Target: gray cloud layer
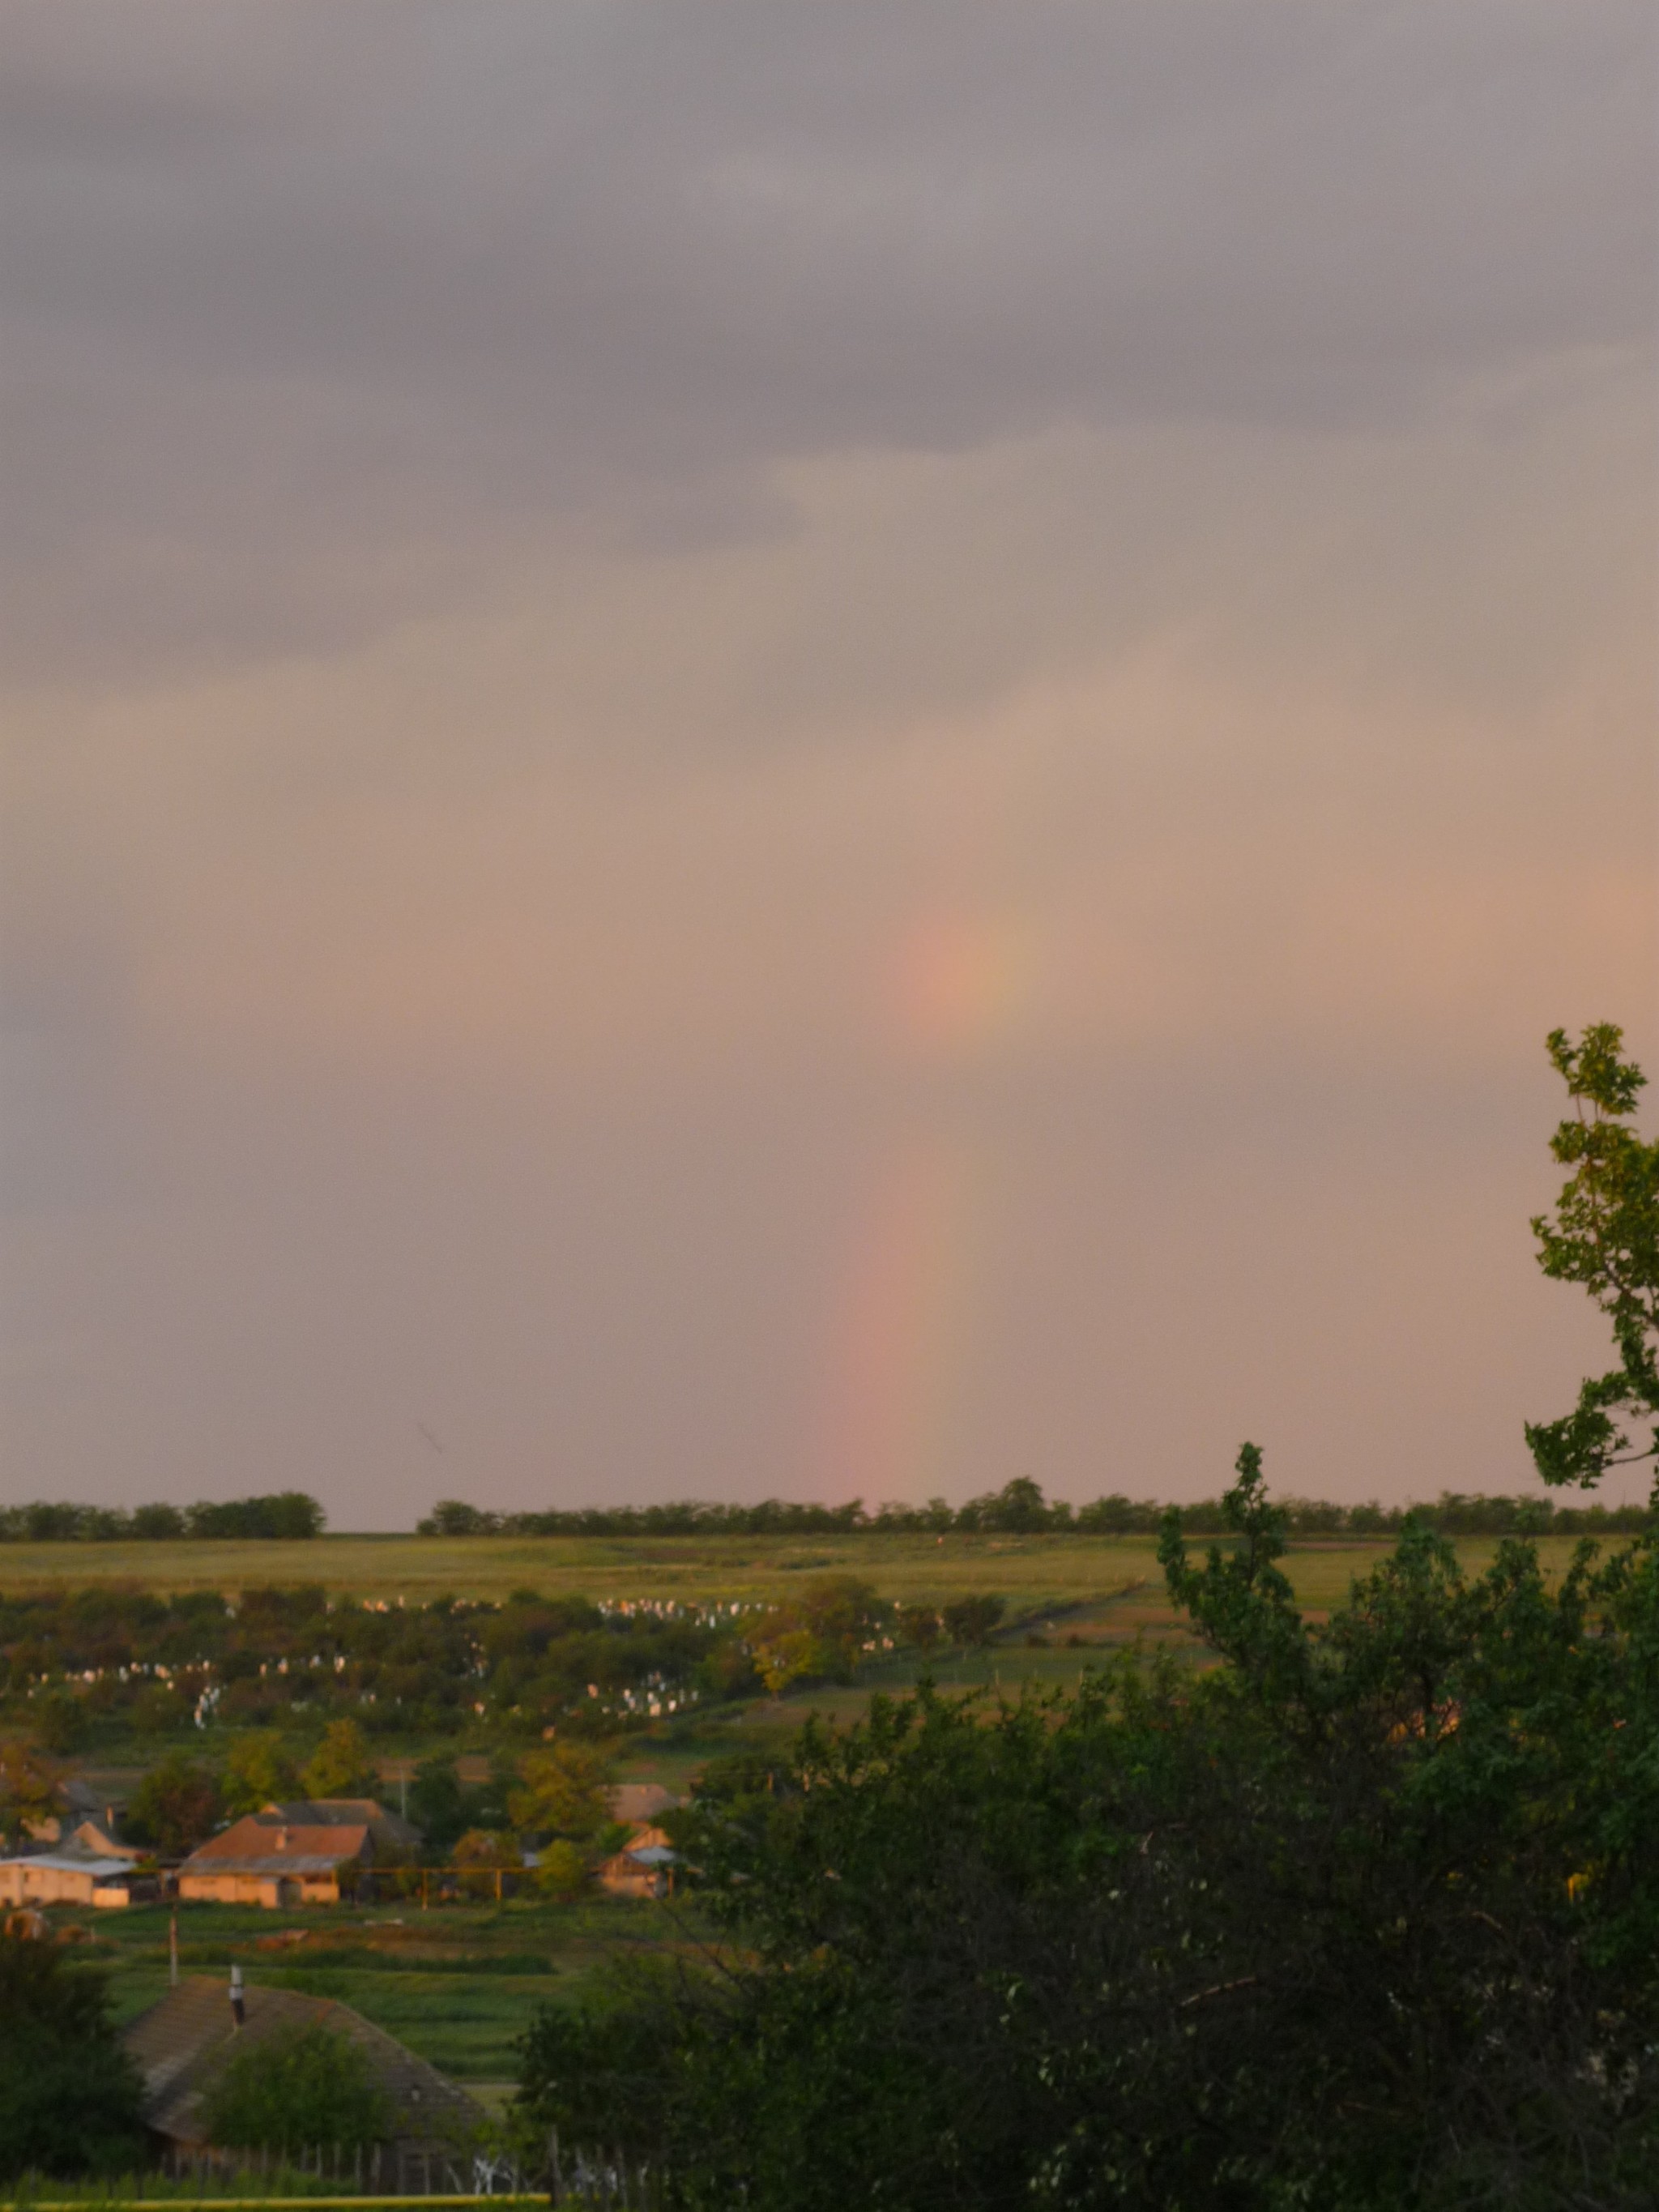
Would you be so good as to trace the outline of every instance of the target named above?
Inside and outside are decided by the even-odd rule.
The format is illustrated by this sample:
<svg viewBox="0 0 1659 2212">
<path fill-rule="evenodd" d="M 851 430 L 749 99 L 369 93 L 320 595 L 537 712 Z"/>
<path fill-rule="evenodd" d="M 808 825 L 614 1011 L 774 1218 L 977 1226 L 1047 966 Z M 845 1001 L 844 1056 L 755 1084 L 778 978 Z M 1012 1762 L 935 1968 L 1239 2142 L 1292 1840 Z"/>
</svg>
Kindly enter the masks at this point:
<svg viewBox="0 0 1659 2212">
<path fill-rule="evenodd" d="M 562 523 L 663 541 L 778 524 L 765 476 L 779 460 L 854 445 L 945 449 L 1072 422 L 1105 426 L 1196 417 L 1340 428 L 1395 422 L 1564 356 L 1630 347 L 1647 331 L 1655 237 L 1650 173 L 1651 13 L 1619 0 L 1571 9 L 1501 0 L 1370 9 L 1126 6 L 465 4 L 101 5 L 8 6 L 0 112 L 0 292 L 12 370 L 6 488 L 9 651 L 41 675 L 68 649 L 111 659 L 337 642 L 498 562 L 503 544 Z"/>
<path fill-rule="evenodd" d="M 1524 1220 L 1547 1197 L 1546 1028 L 1615 1015 L 1655 1059 L 1653 15 L 1613 0 L 1434 0 L 1434 4 L 591 4 L 0 0 L 0 293 L 8 383 L 0 585 L 7 1031 L 6 1491 L 187 1495 L 303 1481 L 349 1522 L 398 1522 L 445 1486 L 516 1504 L 617 1495 L 968 1492 L 1024 1468 L 1064 1492 L 1212 1490 L 1249 1431 L 1293 1486 L 1347 1495 L 1524 1480 L 1519 1419 L 1557 1410 L 1596 1347 L 1569 1293 L 1534 1280 Z"/>
</svg>

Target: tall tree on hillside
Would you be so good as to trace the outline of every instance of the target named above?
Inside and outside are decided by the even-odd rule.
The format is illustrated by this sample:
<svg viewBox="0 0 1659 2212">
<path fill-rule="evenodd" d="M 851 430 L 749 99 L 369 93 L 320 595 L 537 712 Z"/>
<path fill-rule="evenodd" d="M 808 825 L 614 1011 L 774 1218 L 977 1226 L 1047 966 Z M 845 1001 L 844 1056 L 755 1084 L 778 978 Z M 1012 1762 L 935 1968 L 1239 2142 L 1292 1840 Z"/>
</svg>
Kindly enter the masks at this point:
<svg viewBox="0 0 1659 2212">
<path fill-rule="evenodd" d="M 1646 1078 L 1636 1063 L 1620 1058 L 1624 1032 L 1615 1024 L 1589 1027 L 1577 1045 L 1559 1029 L 1548 1038 L 1550 1058 L 1566 1084 L 1576 1112 L 1560 1123 L 1551 1143 L 1555 1158 L 1571 1170 L 1553 1214 L 1537 1217 L 1532 1223 L 1545 1274 L 1584 1286 L 1611 1322 L 1619 1364 L 1583 1383 L 1573 1412 L 1552 1422 L 1526 1425 L 1527 1440 L 1546 1483 L 1592 1487 L 1611 1467 L 1653 1459 L 1659 1476 L 1659 1139 L 1646 1143 L 1629 1124 Z M 1646 1444 L 1632 1449 L 1631 1428 L 1655 1419 Z"/>
<path fill-rule="evenodd" d="M 348 1717 L 329 1723 L 321 1745 L 303 1770 L 301 1778 L 308 1796 L 313 1798 L 356 1797 L 372 1794 L 378 1784 L 377 1767 L 366 1735 L 356 1721 Z"/>
</svg>

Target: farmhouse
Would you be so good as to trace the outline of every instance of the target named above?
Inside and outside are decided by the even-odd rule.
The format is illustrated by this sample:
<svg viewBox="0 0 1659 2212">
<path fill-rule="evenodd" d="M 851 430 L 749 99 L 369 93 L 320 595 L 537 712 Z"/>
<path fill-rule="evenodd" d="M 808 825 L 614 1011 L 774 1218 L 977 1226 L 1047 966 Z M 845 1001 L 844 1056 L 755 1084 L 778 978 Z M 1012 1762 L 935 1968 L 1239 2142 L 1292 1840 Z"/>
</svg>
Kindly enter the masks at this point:
<svg viewBox="0 0 1659 2212">
<path fill-rule="evenodd" d="M 341 1875 L 397 1856 L 415 1844 L 417 1832 L 369 1799 L 275 1802 L 241 1819 L 198 1848 L 178 1869 L 178 1893 L 181 1899 L 258 1905 L 272 1909 L 307 1904 L 337 1904 L 341 1899 Z"/>
<path fill-rule="evenodd" d="M 143 1887 L 135 1861 L 82 1846 L 77 1840 L 60 1850 L 21 1855 L 0 1860 L 0 1906 L 70 1904 L 100 1909 L 122 1908 L 132 1902 L 136 1886 Z"/>
<path fill-rule="evenodd" d="M 614 1895 L 660 1897 L 672 1888 L 672 1869 L 678 1858 L 665 1832 L 658 1826 L 647 1826 L 638 1828 L 621 1851 L 601 1862 L 598 1870 L 600 1885 Z"/>
<path fill-rule="evenodd" d="M 471 2098 L 393 2038 L 342 2002 L 287 1990 L 252 1986 L 239 1990 L 242 2015 L 239 2021 L 222 1982 L 193 1977 L 179 1984 L 125 2028 L 122 2039 L 141 2076 L 145 2123 L 164 2152 L 198 2154 L 213 2149 L 204 2111 L 210 2092 L 230 2058 L 282 2032 L 318 2027 L 346 2037 L 362 2050 L 392 2115 L 392 2131 L 374 2158 L 374 2171 L 393 2194 L 404 2194 L 411 2184 L 443 2185 L 446 2166 L 456 2174 L 485 2115 Z"/>
</svg>

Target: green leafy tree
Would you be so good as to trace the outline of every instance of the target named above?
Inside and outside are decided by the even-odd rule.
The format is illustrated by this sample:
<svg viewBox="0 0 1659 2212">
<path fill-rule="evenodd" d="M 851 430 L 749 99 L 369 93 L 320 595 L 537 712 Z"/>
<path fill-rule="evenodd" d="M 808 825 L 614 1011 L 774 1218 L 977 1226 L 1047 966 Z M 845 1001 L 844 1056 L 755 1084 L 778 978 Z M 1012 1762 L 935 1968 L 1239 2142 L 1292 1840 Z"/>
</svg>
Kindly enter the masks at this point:
<svg viewBox="0 0 1659 2212">
<path fill-rule="evenodd" d="M 367 2146 L 390 2135 L 393 2124 L 392 2111 L 363 2048 L 348 2035 L 316 2024 L 301 2027 L 281 2027 L 252 2040 L 232 2057 L 206 2096 L 205 2116 L 211 2140 L 227 2147 L 298 2150 L 313 2145 Z"/>
<path fill-rule="evenodd" d="M 124 1819 L 129 1838 L 168 1858 L 183 1858 L 212 1834 L 221 1821 L 222 1808 L 218 1784 L 211 1772 L 181 1752 L 173 1752 L 147 1773 L 134 1793 Z"/>
<path fill-rule="evenodd" d="M 233 1745 L 225 1762 L 221 1785 L 224 1809 L 234 1817 L 257 1811 L 267 1803 L 293 1799 L 300 1793 L 300 1778 L 290 1753 L 280 1736 L 268 1730 L 246 1735 Z"/>
<path fill-rule="evenodd" d="M 0 2180 L 14 2183 L 27 2172 L 64 2177 L 131 2170 L 144 2157 L 140 2082 L 111 2025 L 104 1978 L 48 1942 L 0 1936 Z"/>
<path fill-rule="evenodd" d="M 587 1887 L 591 1871 L 588 1854 L 579 1844 L 567 1838 L 556 1838 L 541 1850 L 536 1871 L 536 1886 L 541 1893 L 559 1901 L 568 1902 L 580 1896 Z"/>
<path fill-rule="evenodd" d="M 378 1785 L 377 1766 L 363 1730 L 355 1720 L 345 1718 L 329 1723 L 320 1746 L 299 1776 L 307 1796 L 314 1798 L 354 1797 L 371 1795 Z"/>
<path fill-rule="evenodd" d="M 942 1613 L 943 1626 L 951 1641 L 965 1650 L 981 1650 L 988 1647 L 1005 1613 L 1005 1600 L 990 1594 L 970 1594 L 945 1604 Z"/>
<path fill-rule="evenodd" d="M 1267 1500 L 1260 1447 L 1246 1442 L 1236 1462 L 1237 1481 L 1221 1502 L 1224 1524 L 1234 1540 L 1231 1553 L 1212 1545 L 1205 1568 L 1194 1571 L 1188 1562 L 1179 1509 L 1170 1508 L 1162 1525 L 1158 1553 L 1172 1601 L 1188 1613 L 1203 1638 L 1233 1661 L 1254 1687 L 1281 1697 L 1299 1686 L 1309 1655 L 1309 1645 L 1289 1582 L 1275 1563 L 1286 1549 L 1288 1514 Z"/>
<path fill-rule="evenodd" d="M 445 1854 L 471 1824 L 471 1807 L 454 1759 L 439 1756 L 421 1762 L 410 1785 L 407 1802 L 410 1818 L 421 1831 L 428 1849 Z"/>
<path fill-rule="evenodd" d="M 607 1761 L 589 1746 L 566 1740 L 525 1757 L 520 1765 L 520 1785 L 508 1796 L 508 1811 L 514 1828 L 530 1840 L 559 1837 L 581 1841 L 594 1837 L 611 1820 L 607 1790 L 611 1773 Z"/>
<path fill-rule="evenodd" d="M 1163 1540 L 1170 1589 L 1222 1662 L 1206 1670 L 1126 1654 L 1076 1692 L 997 1708 L 933 1693 L 872 1705 L 857 1727 L 808 1726 L 785 1759 L 730 1760 L 706 1775 L 682 1841 L 708 1911 L 730 1937 L 713 1971 L 666 1978 L 625 1999 L 583 2046 L 569 2019 L 529 2039 L 524 2094 L 577 2139 L 618 2141 L 666 2160 L 690 2212 L 744 2201 L 757 2212 L 829 2212 L 855 2202 L 994 2212 L 1016 2202 L 1065 2212 L 1279 2212 L 1319 2203 L 1346 2212 L 1638 2212 L 1651 2203 L 1659 2124 L 1659 1551 L 1648 1537 L 1602 1561 L 1587 1543 L 1553 1583 L 1528 1541 L 1505 1540 L 1487 1572 L 1466 1577 L 1449 1542 L 1419 1520 L 1325 1624 L 1302 1619 L 1279 1564 L 1285 1529 L 1249 1448 L 1220 1516 L 1229 1535 L 1194 1567 L 1173 1526 Z"/>
<path fill-rule="evenodd" d="M 33 1829 L 52 1815 L 58 1802 L 58 1784 L 55 1768 L 37 1743 L 25 1735 L 0 1740 L 0 1839 L 14 1849 Z"/>
<path fill-rule="evenodd" d="M 919 1603 L 902 1604 L 898 1607 L 896 1618 L 900 1638 L 926 1657 L 939 1644 L 944 1633 L 944 1625 L 936 1608 Z"/>
<path fill-rule="evenodd" d="M 755 1667 L 767 1689 L 775 1699 L 791 1684 L 812 1674 L 819 1654 L 818 1641 L 806 1627 L 779 1625 L 754 1646 Z"/>
<path fill-rule="evenodd" d="M 1659 1139 L 1645 1143 L 1630 1124 L 1646 1079 L 1637 1065 L 1620 1057 L 1623 1031 L 1612 1024 L 1588 1028 L 1577 1045 L 1560 1030 L 1547 1040 L 1551 1060 L 1565 1082 L 1576 1111 L 1559 1125 L 1551 1144 L 1555 1159 L 1572 1170 L 1553 1213 L 1534 1219 L 1540 1265 L 1547 1276 L 1583 1285 L 1610 1323 L 1618 1358 L 1613 1368 L 1583 1382 L 1574 1410 L 1554 1421 L 1525 1426 L 1527 1440 L 1545 1482 L 1591 1487 L 1611 1466 L 1659 1459 L 1659 1423 L 1639 1448 L 1632 1448 L 1631 1429 L 1659 1415 Z"/>
</svg>

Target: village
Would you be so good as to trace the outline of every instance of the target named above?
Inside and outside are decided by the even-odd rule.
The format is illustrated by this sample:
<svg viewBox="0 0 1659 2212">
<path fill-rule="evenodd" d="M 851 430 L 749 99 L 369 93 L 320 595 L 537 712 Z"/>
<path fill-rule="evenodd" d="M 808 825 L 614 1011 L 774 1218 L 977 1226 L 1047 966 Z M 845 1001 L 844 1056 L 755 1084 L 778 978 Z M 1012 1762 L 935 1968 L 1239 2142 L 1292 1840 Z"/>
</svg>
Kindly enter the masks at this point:
<svg viewBox="0 0 1659 2212">
<path fill-rule="evenodd" d="M 80 1949 L 96 1936 L 68 1915 L 76 1908 L 101 1917 L 149 1906 L 168 1913 L 168 1986 L 120 2029 L 120 2045 L 137 2071 L 150 2158 L 161 2173 L 223 2185 L 256 2163 L 263 2183 L 270 2183 L 274 2147 L 224 2141 L 214 2124 L 240 2072 L 308 2045 L 358 2063 L 374 2130 L 283 2146 L 276 2162 L 364 2195 L 490 2193 L 508 2187 L 518 2172 L 500 2123 L 500 2099 L 447 2075 L 343 2000 L 267 1982 L 238 1961 L 214 1975 L 180 1969 L 179 1916 L 185 1913 L 199 1950 L 204 1911 L 254 1907 L 283 1919 L 281 1933 L 254 1946 L 276 1959 L 291 1959 L 309 1932 L 288 1918 L 363 1907 L 401 1901 L 424 1913 L 482 1898 L 497 1902 L 535 1888 L 541 1855 L 527 1848 L 488 1866 L 432 1863 L 425 1836 L 410 1820 L 369 1796 L 274 1800 L 234 1820 L 172 1863 L 122 1839 L 122 1808 L 73 1777 L 58 1784 L 59 1808 L 33 1822 L 19 1849 L 0 1860 L 0 1935 L 14 1942 Z M 613 1784 L 605 1805 L 623 1839 L 592 1863 L 592 1883 L 601 1896 L 626 1900 L 661 1900 L 672 1893 L 678 1856 L 659 1820 L 677 1802 L 659 1784 Z M 585 2169 L 573 2147 L 573 2185 Z"/>
</svg>

